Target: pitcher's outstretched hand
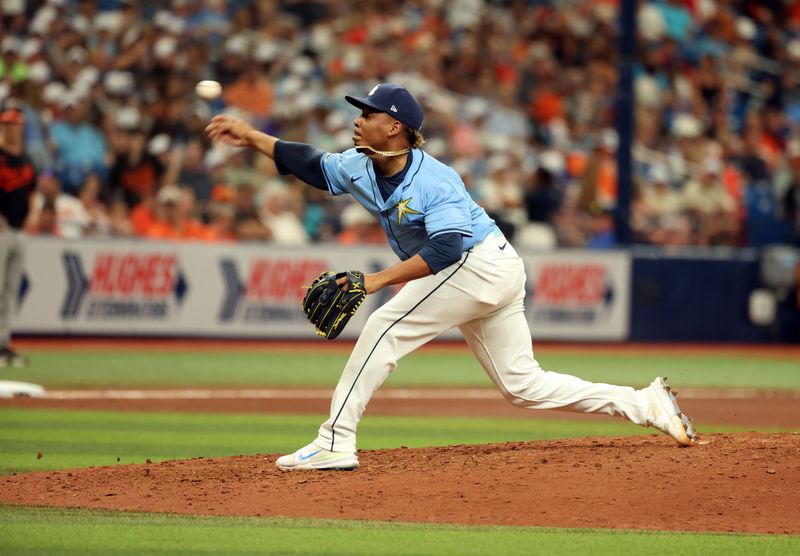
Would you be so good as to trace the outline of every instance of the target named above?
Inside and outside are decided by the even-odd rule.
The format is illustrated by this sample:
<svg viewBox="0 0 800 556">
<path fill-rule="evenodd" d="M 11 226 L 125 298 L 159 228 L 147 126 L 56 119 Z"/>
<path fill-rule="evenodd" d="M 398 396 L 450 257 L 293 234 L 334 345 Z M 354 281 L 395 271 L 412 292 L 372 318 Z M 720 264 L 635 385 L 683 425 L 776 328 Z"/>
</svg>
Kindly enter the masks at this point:
<svg viewBox="0 0 800 556">
<path fill-rule="evenodd" d="M 235 147 L 246 147 L 251 146 L 250 134 L 255 131 L 253 127 L 243 120 L 224 115 L 218 115 L 213 117 L 205 129 L 206 133 L 211 140 L 218 140 Z"/>
</svg>

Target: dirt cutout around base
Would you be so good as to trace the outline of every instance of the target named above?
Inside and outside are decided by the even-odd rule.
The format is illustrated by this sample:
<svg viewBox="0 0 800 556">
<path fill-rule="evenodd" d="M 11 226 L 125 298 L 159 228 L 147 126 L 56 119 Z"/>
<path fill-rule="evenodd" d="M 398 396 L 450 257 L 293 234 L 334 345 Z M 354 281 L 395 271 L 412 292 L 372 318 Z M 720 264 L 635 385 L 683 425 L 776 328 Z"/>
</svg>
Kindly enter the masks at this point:
<svg viewBox="0 0 800 556">
<path fill-rule="evenodd" d="M 705 434 L 701 445 L 682 449 L 665 436 L 612 437 L 360 452 L 361 469 L 348 472 L 316 471 L 281 472 L 274 467 L 274 455 L 213 458 L 35 473 L 0 477 L 0 503 L 213 515 L 278 516 L 441 523 L 793 534 L 800 534 L 800 435 L 792 433 L 770 434 Z"/>
</svg>

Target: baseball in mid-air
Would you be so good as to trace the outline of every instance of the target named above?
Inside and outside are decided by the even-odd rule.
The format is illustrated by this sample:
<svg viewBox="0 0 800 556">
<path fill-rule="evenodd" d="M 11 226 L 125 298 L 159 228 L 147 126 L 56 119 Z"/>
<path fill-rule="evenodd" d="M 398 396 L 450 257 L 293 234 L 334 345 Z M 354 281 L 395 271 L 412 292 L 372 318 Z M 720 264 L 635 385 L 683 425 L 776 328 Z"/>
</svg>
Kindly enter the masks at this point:
<svg viewBox="0 0 800 556">
<path fill-rule="evenodd" d="M 212 100 L 218 98 L 222 92 L 222 87 L 219 82 L 212 80 L 203 80 L 198 83 L 195 88 L 196 95 L 205 100 Z"/>
</svg>

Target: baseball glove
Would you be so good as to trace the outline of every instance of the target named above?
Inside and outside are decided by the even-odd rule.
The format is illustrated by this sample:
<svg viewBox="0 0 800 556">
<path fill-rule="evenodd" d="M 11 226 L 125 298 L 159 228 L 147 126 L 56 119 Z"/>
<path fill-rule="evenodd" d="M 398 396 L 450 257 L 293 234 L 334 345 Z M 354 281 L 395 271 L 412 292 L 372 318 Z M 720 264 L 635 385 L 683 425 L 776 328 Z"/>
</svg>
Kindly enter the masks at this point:
<svg viewBox="0 0 800 556">
<path fill-rule="evenodd" d="M 366 296 L 366 292 L 364 288 L 364 276 L 362 272 L 353 270 L 345 272 L 337 273 L 329 271 L 324 272 L 317 277 L 308 288 L 302 303 L 302 307 L 309 321 L 315 326 L 317 334 L 329 340 L 335 339 L 342 331 L 350 319 L 356 312 Z M 337 280 L 347 276 L 347 291 L 337 285 Z"/>
</svg>

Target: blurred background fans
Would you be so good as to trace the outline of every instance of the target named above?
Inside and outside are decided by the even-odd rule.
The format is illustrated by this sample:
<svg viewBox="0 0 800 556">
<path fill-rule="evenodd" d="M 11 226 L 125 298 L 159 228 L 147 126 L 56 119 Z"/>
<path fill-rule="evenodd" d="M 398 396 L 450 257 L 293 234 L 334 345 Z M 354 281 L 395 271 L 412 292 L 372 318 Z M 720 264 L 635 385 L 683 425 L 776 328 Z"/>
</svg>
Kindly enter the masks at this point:
<svg viewBox="0 0 800 556">
<path fill-rule="evenodd" d="M 268 159 L 208 143 L 201 130 L 213 114 L 223 112 L 243 116 L 265 131 L 335 152 L 350 148 L 353 111 L 344 101 L 344 94 L 362 94 L 382 80 L 406 84 L 425 103 L 427 150 L 459 170 L 473 197 L 486 208 L 508 234 L 534 246 L 613 247 L 619 243 L 607 225 L 618 196 L 614 98 L 619 80 L 619 5 L 614 0 L 526 1 L 473 0 L 369 1 L 172 0 L 168 2 L 111 0 L 3 0 L 0 51 L 0 98 L 12 96 L 25 102 L 27 149 L 39 172 L 41 195 L 68 195 L 85 205 L 79 220 L 41 227 L 33 218 L 27 229 L 35 234 L 162 237 L 164 226 L 178 226 L 169 237 L 199 241 L 251 239 L 280 243 L 333 241 L 352 227 L 347 202 L 322 196 L 296 181 L 278 176 Z M 631 237 L 636 244 L 756 246 L 779 243 L 800 245 L 800 4 L 793 2 L 655 0 L 638 4 L 633 86 L 635 91 L 630 216 Z M 179 217 L 170 224 L 159 220 L 158 191 L 169 184 L 185 191 Z M 194 96 L 194 84 L 205 78 L 221 81 L 223 97 L 207 103 Z M 233 193 L 213 197 L 215 187 Z"/>
</svg>

